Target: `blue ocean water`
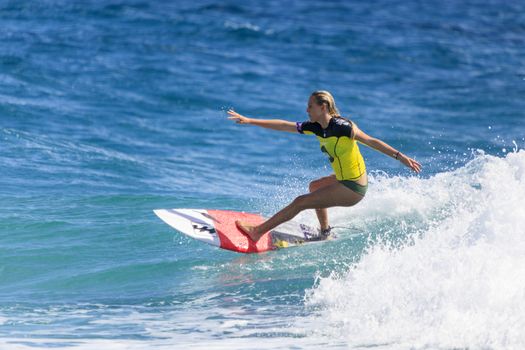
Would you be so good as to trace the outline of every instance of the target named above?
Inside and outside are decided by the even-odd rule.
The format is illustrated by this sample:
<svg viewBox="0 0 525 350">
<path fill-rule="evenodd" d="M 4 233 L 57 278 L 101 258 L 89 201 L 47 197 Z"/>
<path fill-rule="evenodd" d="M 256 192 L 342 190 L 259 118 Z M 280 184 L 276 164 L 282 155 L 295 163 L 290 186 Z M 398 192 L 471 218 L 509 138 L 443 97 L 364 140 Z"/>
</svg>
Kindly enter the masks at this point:
<svg viewBox="0 0 525 350">
<path fill-rule="evenodd" d="M 525 244 L 523 238 L 525 222 L 525 6 L 522 1 L 288 1 L 43 1 L 1 1 L 0 8 L 0 339 L 1 349 L 67 348 L 78 349 L 224 348 L 261 349 L 375 348 L 386 349 L 522 349 L 525 345 Z M 368 196 L 355 208 L 333 208 L 329 213 L 341 239 L 327 243 L 257 255 L 239 255 L 184 238 L 154 216 L 152 209 L 181 207 L 234 209 L 271 214 L 307 190 L 309 180 L 330 174 L 329 164 L 313 138 L 233 124 L 225 118 L 228 107 L 252 117 L 305 120 L 308 95 L 316 89 L 331 90 L 342 113 L 356 122 L 366 132 L 385 141 L 420 161 L 425 171 L 416 176 L 391 159 L 361 146 L 371 176 Z M 299 214 L 298 219 L 316 225 L 313 211 Z"/>
</svg>

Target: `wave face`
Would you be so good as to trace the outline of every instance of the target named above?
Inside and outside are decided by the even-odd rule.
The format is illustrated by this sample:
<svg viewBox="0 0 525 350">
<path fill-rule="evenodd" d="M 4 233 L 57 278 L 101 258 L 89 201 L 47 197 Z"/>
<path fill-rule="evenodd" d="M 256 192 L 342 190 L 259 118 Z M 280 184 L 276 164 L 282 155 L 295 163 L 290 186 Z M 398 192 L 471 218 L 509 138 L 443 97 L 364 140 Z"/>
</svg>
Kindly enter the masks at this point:
<svg viewBox="0 0 525 350">
<path fill-rule="evenodd" d="M 481 154 L 462 168 L 423 180 L 399 177 L 378 179 L 374 182 L 375 192 L 354 214 L 359 217 L 381 222 L 378 227 L 382 237 L 391 237 L 371 243 L 361 259 L 345 272 L 320 279 L 307 295 L 306 302 L 316 313 L 311 321 L 322 326 L 316 330 L 322 335 L 344 340 L 351 346 L 385 346 L 389 348 L 468 348 L 521 349 L 525 344 L 524 330 L 525 325 L 525 242 L 523 238 L 525 223 L 525 150 L 500 158 Z M 420 228 L 414 231 L 410 226 Z"/>
</svg>

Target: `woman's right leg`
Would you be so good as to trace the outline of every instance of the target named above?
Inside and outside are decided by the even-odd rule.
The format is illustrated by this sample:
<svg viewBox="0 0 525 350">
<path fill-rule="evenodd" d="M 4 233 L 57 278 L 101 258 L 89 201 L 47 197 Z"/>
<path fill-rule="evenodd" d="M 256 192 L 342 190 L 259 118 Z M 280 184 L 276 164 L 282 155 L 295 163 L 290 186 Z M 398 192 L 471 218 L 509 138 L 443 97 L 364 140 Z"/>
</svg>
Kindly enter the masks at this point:
<svg viewBox="0 0 525 350">
<path fill-rule="evenodd" d="M 329 176 L 323 177 L 313 181 L 309 185 L 309 191 L 314 192 L 321 188 L 326 187 L 332 184 L 337 182 L 336 175 L 331 175 Z M 319 221 L 321 231 L 329 229 L 328 217 L 328 213 L 327 208 L 318 208 L 315 209 L 317 217 Z"/>
<path fill-rule="evenodd" d="M 285 222 L 290 220 L 303 210 L 308 209 L 327 208 L 337 206 L 349 207 L 358 203 L 364 197 L 338 182 L 333 183 L 333 184 L 323 187 L 311 193 L 297 197 L 294 201 L 264 222 L 256 226 L 236 221 L 237 226 L 248 235 L 253 241 L 257 241 L 264 233 L 270 231 L 277 226 Z"/>
</svg>

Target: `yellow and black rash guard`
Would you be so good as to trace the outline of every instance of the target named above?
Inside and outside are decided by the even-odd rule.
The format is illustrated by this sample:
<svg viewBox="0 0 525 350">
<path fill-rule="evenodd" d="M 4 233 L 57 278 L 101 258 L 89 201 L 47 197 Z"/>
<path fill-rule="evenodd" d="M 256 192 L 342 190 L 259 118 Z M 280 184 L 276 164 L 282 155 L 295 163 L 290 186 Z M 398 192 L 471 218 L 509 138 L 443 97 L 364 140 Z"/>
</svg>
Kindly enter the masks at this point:
<svg viewBox="0 0 525 350">
<path fill-rule="evenodd" d="M 321 151 L 327 153 L 332 167 L 335 173 L 337 180 L 356 180 L 365 173 L 366 169 L 364 160 L 359 150 L 357 142 L 354 138 L 353 128 L 355 127 L 354 123 L 342 117 L 333 117 L 330 121 L 326 129 L 323 129 L 319 123 L 308 121 L 296 123 L 298 132 L 302 134 L 315 134 L 320 143 Z"/>
</svg>

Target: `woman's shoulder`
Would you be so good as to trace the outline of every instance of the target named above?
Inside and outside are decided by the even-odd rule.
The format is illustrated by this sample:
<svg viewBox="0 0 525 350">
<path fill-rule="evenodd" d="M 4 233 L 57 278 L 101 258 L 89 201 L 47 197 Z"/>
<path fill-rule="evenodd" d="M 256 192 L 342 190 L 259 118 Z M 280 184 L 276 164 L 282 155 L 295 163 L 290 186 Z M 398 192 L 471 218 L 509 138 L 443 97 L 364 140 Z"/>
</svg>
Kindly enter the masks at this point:
<svg viewBox="0 0 525 350">
<path fill-rule="evenodd" d="M 355 135 L 355 131 L 357 130 L 357 126 L 354 123 L 354 122 L 349 119 L 345 117 L 339 116 L 337 116 L 333 118 L 334 122 L 334 133 L 338 136 L 348 136 L 353 139 Z"/>
<path fill-rule="evenodd" d="M 320 124 L 316 122 L 314 122 L 307 120 L 309 121 L 297 122 L 297 130 L 301 133 L 310 133 L 319 134 L 322 132 L 322 128 Z"/>
<path fill-rule="evenodd" d="M 339 116 L 335 116 L 333 119 L 337 125 L 348 126 L 352 127 L 354 123 L 348 118 L 347 117 Z"/>
</svg>

